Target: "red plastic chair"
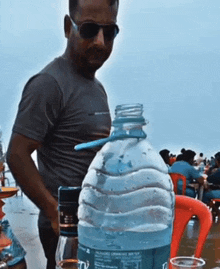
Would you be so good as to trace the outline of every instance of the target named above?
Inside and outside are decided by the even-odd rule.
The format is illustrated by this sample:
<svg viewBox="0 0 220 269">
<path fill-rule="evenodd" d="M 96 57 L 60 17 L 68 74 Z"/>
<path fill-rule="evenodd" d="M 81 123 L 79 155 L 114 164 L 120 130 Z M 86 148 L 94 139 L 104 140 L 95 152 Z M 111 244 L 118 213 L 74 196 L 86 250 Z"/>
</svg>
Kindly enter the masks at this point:
<svg viewBox="0 0 220 269">
<path fill-rule="evenodd" d="M 186 177 L 184 175 L 177 173 L 169 173 L 170 176 L 172 180 L 174 187 L 174 191 L 176 195 L 177 193 L 177 189 L 178 181 L 181 180 L 183 181 L 183 184 L 182 195 L 185 195 L 186 189 Z"/>
<path fill-rule="evenodd" d="M 200 201 L 190 197 L 180 195 L 176 195 L 175 213 L 175 217 L 173 225 L 173 230 L 171 246 L 170 258 L 176 257 L 178 252 L 180 242 L 185 229 L 190 219 L 195 215 L 197 216 L 200 222 L 200 227 L 198 240 L 196 249 L 193 255 L 198 258 L 201 257 L 202 250 L 206 239 L 210 229 L 212 225 L 212 215 L 209 209 L 205 204 Z"/>
</svg>

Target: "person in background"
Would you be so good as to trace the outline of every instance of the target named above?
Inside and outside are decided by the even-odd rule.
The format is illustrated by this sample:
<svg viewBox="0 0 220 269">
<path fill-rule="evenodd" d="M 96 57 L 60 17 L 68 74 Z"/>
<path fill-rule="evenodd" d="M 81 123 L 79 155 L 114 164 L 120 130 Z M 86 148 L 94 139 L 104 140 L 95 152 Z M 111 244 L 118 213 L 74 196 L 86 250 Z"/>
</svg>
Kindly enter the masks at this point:
<svg viewBox="0 0 220 269">
<path fill-rule="evenodd" d="M 200 153 L 199 156 L 195 161 L 195 165 L 200 173 L 204 173 L 205 168 L 206 158 L 205 159 L 203 153 Z"/>
<path fill-rule="evenodd" d="M 214 172 L 215 172 L 218 167 L 217 164 L 216 156 L 215 158 L 212 156 L 211 156 L 209 168 L 206 170 L 206 174 L 209 175 L 210 175 Z"/>
<path fill-rule="evenodd" d="M 207 174 L 210 168 L 210 162 L 207 158 L 205 162 L 204 174 L 208 175 Z"/>
<path fill-rule="evenodd" d="M 220 152 L 217 152 L 215 155 L 216 168 L 212 170 L 212 172 L 207 178 L 207 182 L 212 184 L 214 185 L 208 185 L 208 187 L 205 191 L 203 195 L 203 202 L 209 205 L 212 199 L 216 198 L 220 199 Z M 220 216 L 220 213 L 217 207 L 215 205 L 213 208 L 215 214 Z"/>
<path fill-rule="evenodd" d="M 55 269 L 55 253 L 57 245 L 59 229 L 58 224 L 58 187 L 63 186 L 80 186 L 90 164 L 99 148 L 84 150 L 77 153 L 74 149 L 74 145 L 110 136 L 111 121 L 106 93 L 102 85 L 95 77 L 96 72 L 109 57 L 112 51 L 114 40 L 120 29 L 116 25 L 119 0 L 69 0 L 69 14 L 64 17 L 64 30 L 67 41 L 66 49 L 63 55 L 56 58 L 37 74 L 30 78 L 24 88 L 7 153 L 7 162 L 12 173 L 22 190 L 40 210 L 38 223 L 40 239 L 47 259 L 47 269 Z M 36 150 L 37 152 L 38 169 L 30 155 Z"/>
<path fill-rule="evenodd" d="M 5 161 L 5 154 L 3 152 L 2 135 L 2 131 L 0 126 L 0 163 L 4 163 Z"/>
<path fill-rule="evenodd" d="M 219 185 L 220 187 L 220 152 L 217 152 L 215 155 L 216 168 L 212 169 L 212 173 L 207 177 L 207 181 L 210 183 L 211 183 L 215 185 Z"/>
<path fill-rule="evenodd" d="M 186 178 L 186 195 L 195 198 L 197 194 L 195 190 L 195 188 L 190 186 L 191 183 L 198 182 L 199 184 L 203 184 L 204 180 L 204 179 L 200 173 L 193 167 L 194 159 L 194 158 L 196 154 L 194 151 L 190 150 L 185 150 L 183 154 L 182 152 L 181 160 L 177 160 L 169 169 L 169 173 L 178 173 L 184 175 Z M 181 194 L 182 192 L 182 181 L 178 181 L 178 193 Z"/>
<path fill-rule="evenodd" d="M 186 150 L 184 149 L 186 148 L 182 148 L 180 152 L 182 153 L 180 154 L 184 154 Z"/>
<path fill-rule="evenodd" d="M 198 166 L 204 161 L 203 152 L 202 154 L 201 152 L 196 160 L 196 165 Z"/>
<path fill-rule="evenodd" d="M 213 168 L 214 167 L 216 166 L 216 162 L 214 157 L 212 155 L 211 157 L 210 164 Z"/>
<path fill-rule="evenodd" d="M 180 152 L 181 153 L 177 155 L 176 160 L 177 161 L 181 161 L 183 159 L 183 155 L 185 152 L 186 151 L 185 148 L 182 148 Z"/>
<path fill-rule="evenodd" d="M 183 158 L 183 154 L 178 154 L 176 158 L 176 161 L 181 161 Z"/>
<path fill-rule="evenodd" d="M 170 154 L 169 164 L 171 167 L 176 160 L 176 155 L 172 154 Z"/>
<path fill-rule="evenodd" d="M 169 155 L 170 151 L 166 149 L 164 149 L 159 152 L 159 153 L 163 159 L 164 161 L 167 165 L 168 166 L 169 166 L 170 160 L 170 156 Z"/>
</svg>

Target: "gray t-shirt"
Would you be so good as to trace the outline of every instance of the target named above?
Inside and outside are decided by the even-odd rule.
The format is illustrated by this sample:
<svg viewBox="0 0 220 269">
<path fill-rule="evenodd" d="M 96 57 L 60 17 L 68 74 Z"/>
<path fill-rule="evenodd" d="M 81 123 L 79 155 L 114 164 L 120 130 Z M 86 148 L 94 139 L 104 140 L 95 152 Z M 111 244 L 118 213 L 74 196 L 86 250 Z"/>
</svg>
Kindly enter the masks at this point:
<svg viewBox="0 0 220 269">
<path fill-rule="evenodd" d="M 109 135 L 111 124 L 111 120 L 107 101 L 107 97 L 103 87 L 97 79 L 88 79 L 78 74 L 68 62 L 68 61 L 60 57 L 54 60 L 39 73 L 31 78 L 26 84 L 23 92 L 13 130 L 13 132 L 21 134 L 27 137 L 41 142 L 43 146 L 37 151 L 39 172 L 43 178 L 45 185 L 52 194 L 57 198 L 59 186 L 80 186 L 90 164 L 99 148 L 90 149 L 77 152 L 73 148 L 77 144 L 103 138 Z"/>
</svg>

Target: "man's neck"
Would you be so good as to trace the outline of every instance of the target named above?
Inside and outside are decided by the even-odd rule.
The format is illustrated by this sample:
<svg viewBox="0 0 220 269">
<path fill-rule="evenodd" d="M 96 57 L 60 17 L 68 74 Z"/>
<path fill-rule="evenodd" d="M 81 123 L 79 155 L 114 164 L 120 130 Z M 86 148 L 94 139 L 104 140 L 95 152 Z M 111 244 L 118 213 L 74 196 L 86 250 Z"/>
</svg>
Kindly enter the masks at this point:
<svg viewBox="0 0 220 269">
<path fill-rule="evenodd" d="M 76 70 L 77 73 L 86 78 L 92 80 L 94 80 L 95 76 L 95 72 L 92 72 L 90 71 L 86 68 L 77 64 L 77 62 L 74 58 L 74 56 L 69 53 L 68 49 L 67 49 L 62 56 L 63 59 L 67 60 L 74 70 Z"/>
</svg>

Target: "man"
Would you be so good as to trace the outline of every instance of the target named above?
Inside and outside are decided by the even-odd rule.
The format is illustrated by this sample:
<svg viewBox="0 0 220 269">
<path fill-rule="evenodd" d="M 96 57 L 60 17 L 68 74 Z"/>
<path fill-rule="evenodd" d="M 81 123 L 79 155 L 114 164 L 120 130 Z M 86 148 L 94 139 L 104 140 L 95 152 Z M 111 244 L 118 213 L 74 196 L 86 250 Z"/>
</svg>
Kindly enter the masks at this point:
<svg viewBox="0 0 220 269">
<path fill-rule="evenodd" d="M 182 153 L 182 157 L 181 160 L 177 160 L 171 167 L 170 166 L 169 173 L 179 173 L 185 176 L 187 181 L 186 184 L 187 185 L 186 190 L 186 195 L 195 198 L 196 196 L 196 192 L 194 188 L 189 185 L 189 184 L 193 183 L 193 179 L 194 180 L 200 184 L 203 184 L 204 180 L 204 179 L 200 173 L 193 167 L 194 159 L 194 158 L 196 154 L 194 151 L 190 150 L 187 150 Z M 178 183 L 178 193 L 181 194 L 182 192 L 182 183 L 180 180 Z"/>
<path fill-rule="evenodd" d="M 209 177 L 209 175 L 213 174 L 213 172 L 215 172 L 218 168 L 217 162 L 218 154 L 217 152 L 215 155 L 215 157 L 211 156 L 210 164 L 207 170 L 206 169 L 206 173 Z M 217 159 L 216 157 L 217 155 Z"/>
<path fill-rule="evenodd" d="M 206 191 L 204 193 L 203 198 L 203 202 L 207 204 L 209 204 L 210 203 L 212 199 L 216 198 L 220 199 L 220 152 L 218 152 L 215 154 L 215 158 L 216 168 L 212 170 L 212 173 L 207 177 L 207 181 L 208 183 L 212 183 L 214 185 L 210 185 Z M 217 209 L 218 208 L 214 208 L 216 213 L 217 211 L 218 213 L 219 215 L 220 213 Z"/>
<path fill-rule="evenodd" d="M 55 269 L 55 261 L 54 256 L 57 244 L 58 226 L 57 196 L 59 186 L 80 186 L 90 164 L 98 149 L 93 149 L 78 152 L 74 151 L 74 145 L 109 136 L 111 121 L 107 101 L 107 97 L 103 87 L 95 77 L 96 70 L 100 68 L 110 55 L 113 47 L 113 41 L 119 30 L 116 21 L 119 4 L 117 0 L 70 0 L 69 5 L 70 15 L 65 16 L 64 24 L 65 36 L 67 40 L 67 45 L 65 53 L 46 66 L 42 71 L 30 79 L 24 89 L 7 154 L 7 161 L 13 175 L 25 193 L 40 209 L 39 222 L 39 233 L 47 261 L 47 269 Z M 37 150 L 38 164 L 38 170 L 31 157 L 32 152 Z"/>
<path fill-rule="evenodd" d="M 172 166 L 173 164 L 176 160 L 176 155 L 174 154 L 170 154 L 169 162 L 169 166 Z"/>
<path fill-rule="evenodd" d="M 202 154 L 201 152 L 196 160 L 196 165 L 199 166 L 204 160 L 203 152 Z"/>
<path fill-rule="evenodd" d="M 211 174 L 208 176 L 207 181 L 210 183 L 212 183 L 216 185 L 220 185 L 220 152 L 217 152 L 215 155 L 215 162 L 216 168 L 213 169 Z"/>
</svg>

